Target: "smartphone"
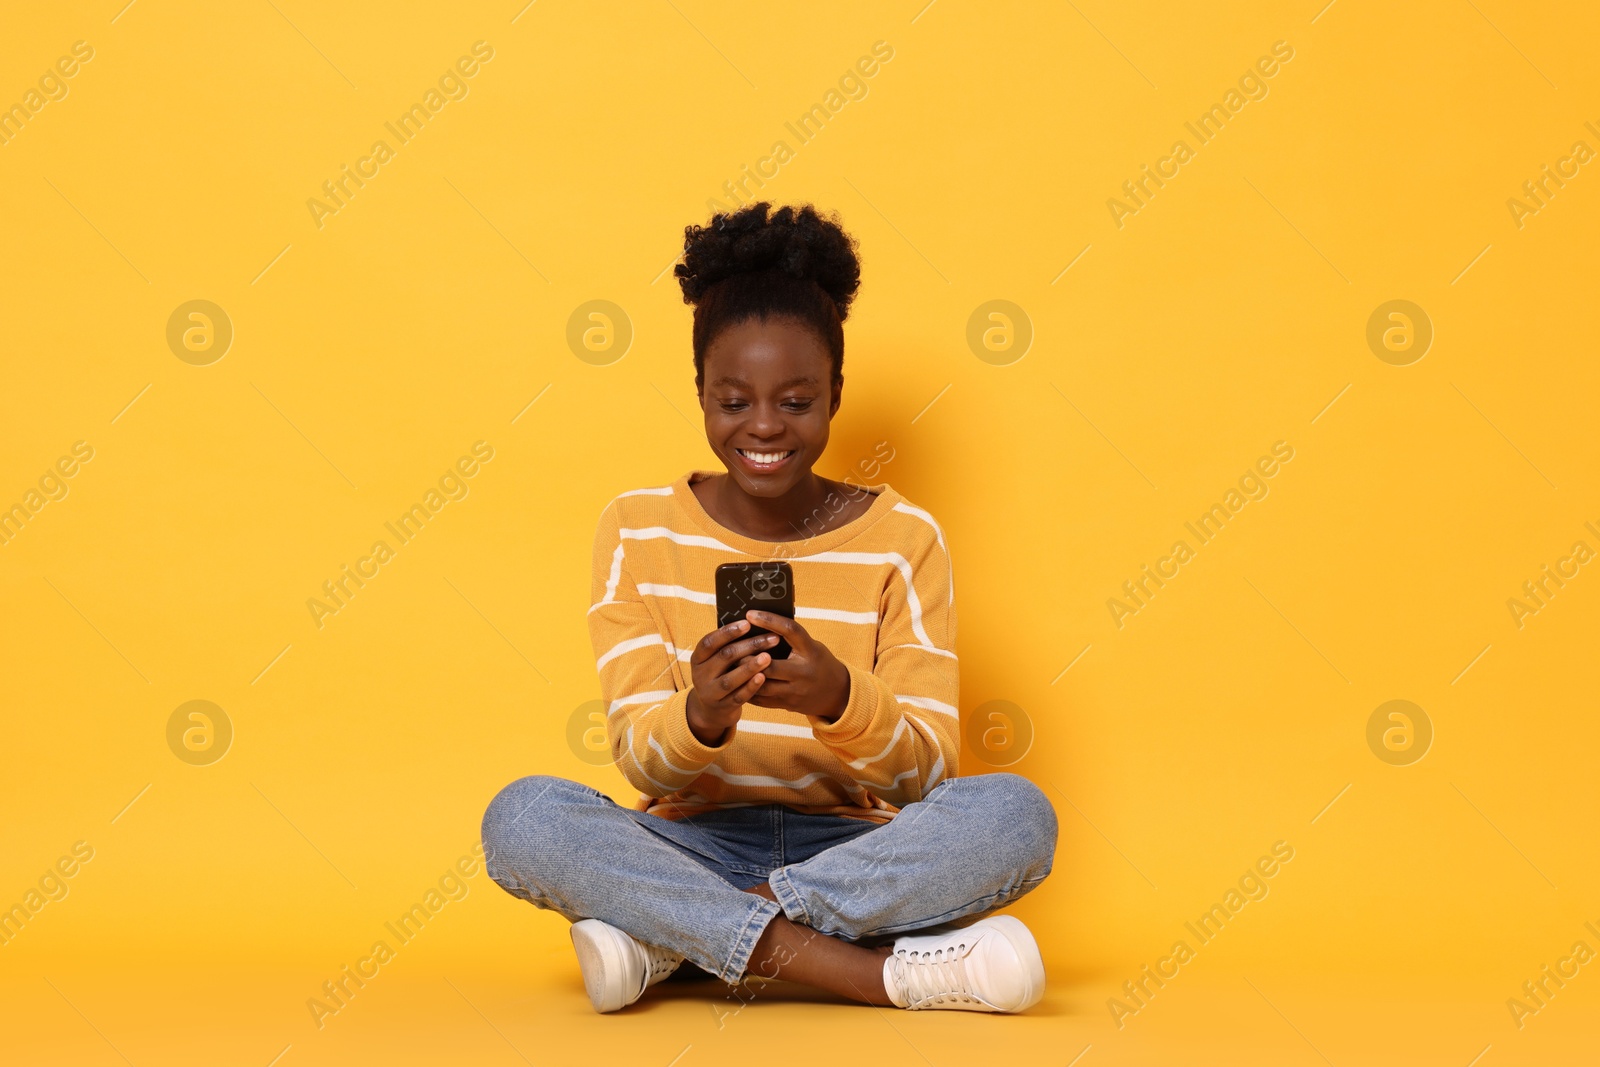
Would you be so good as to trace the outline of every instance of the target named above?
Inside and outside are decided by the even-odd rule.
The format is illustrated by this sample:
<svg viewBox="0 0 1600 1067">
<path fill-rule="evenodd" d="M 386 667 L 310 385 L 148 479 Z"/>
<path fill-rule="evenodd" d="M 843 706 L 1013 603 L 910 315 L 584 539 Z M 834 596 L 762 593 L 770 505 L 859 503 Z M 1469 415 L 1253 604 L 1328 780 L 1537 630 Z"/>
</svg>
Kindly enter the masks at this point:
<svg viewBox="0 0 1600 1067">
<path fill-rule="evenodd" d="M 790 565 L 784 561 L 769 562 L 725 563 L 716 567 L 715 580 L 717 601 L 718 629 L 741 619 L 748 610 L 758 610 L 793 619 L 795 615 L 794 578 Z M 792 650 L 787 640 L 780 636 L 777 646 L 765 650 L 775 660 L 788 658 Z M 740 640 L 773 632 L 753 624 L 750 629 Z"/>
</svg>

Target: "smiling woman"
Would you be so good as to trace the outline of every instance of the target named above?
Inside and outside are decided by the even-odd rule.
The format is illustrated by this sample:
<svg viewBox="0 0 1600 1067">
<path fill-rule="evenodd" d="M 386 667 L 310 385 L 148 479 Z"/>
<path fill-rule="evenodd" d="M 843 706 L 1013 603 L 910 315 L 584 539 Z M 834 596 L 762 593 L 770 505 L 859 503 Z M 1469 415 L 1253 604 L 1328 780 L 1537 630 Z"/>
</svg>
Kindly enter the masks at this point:
<svg viewBox="0 0 1600 1067">
<path fill-rule="evenodd" d="M 847 488 L 810 473 L 827 445 L 830 421 L 839 408 L 843 385 L 844 321 L 861 283 L 855 243 L 836 222 L 820 217 L 813 207 L 781 207 L 768 219 L 768 204 L 760 203 L 730 215 L 717 215 L 711 225 L 687 227 L 684 262 L 676 268 L 685 302 L 695 305 L 693 332 L 694 364 L 708 441 L 730 475 L 694 484 L 703 507 L 720 523 L 760 540 L 783 542 L 805 536 L 798 522 Z M 833 517 L 840 524 L 863 514 L 870 499 L 851 499 L 854 505 Z"/>
<path fill-rule="evenodd" d="M 751 975 L 795 981 L 876 1006 L 1019 1012 L 1038 1002 L 1044 990 L 1043 962 L 1031 933 L 1013 916 L 982 917 L 1037 888 L 1052 869 L 1057 827 L 1053 808 L 1037 786 L 1011 773 L 959 778 L 960 722 L 953 573 L 944 534 L 932 515 L 884 484 L 855 487 L 814 474 L 843 395 L 844 322 L 861 280 L 854 240 L 814 209 L 757 204 L 688 228 L 678 276 L 686 302 L 694 305 L 693 357 L 707 440 L 727 472 L 689 471 L 670 483 L 620 493 L 603 509 L 595 535 L 589 623 L 612 755 L 639 797 L 630 810 L 579 783 L 539 775 L 513 782 L 494 799 L 482 821 L 488 872 L 507 892 L 567 917 L 587 991 L 597 1012 L 620 1010 L 684 965 L 734 982 Z M 793 578 L 794 618 L 757 611 L 719 626 L 714 576 L 721 564 L 770 560 L 785 555 Z M 780 637 L 791 654 L 773 658 Z"/>
</svg>

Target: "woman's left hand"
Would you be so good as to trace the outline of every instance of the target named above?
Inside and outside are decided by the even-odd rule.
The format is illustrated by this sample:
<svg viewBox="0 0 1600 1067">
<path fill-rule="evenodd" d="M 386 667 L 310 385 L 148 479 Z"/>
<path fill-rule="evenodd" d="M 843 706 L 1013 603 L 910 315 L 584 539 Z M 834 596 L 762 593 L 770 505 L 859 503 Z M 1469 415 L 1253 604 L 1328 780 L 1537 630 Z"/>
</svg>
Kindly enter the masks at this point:
<svg viewBox="0 0 1600 1067">
<path fill-rule="evenodd" d="M 850 679 L 848 669 L 825 645 L 813 637 L 793 619 L 752 609 L 744 616 L 754 625 L 772 631 L 788 641 L 792 651 L 787 659 L 773 659 L 763 670 L 765 680 L 749 703 L 757 706 L 784 709 L 819 718 L 826 723 L 833 723 L 844 712 L 850 694 Z"/>
</svg>

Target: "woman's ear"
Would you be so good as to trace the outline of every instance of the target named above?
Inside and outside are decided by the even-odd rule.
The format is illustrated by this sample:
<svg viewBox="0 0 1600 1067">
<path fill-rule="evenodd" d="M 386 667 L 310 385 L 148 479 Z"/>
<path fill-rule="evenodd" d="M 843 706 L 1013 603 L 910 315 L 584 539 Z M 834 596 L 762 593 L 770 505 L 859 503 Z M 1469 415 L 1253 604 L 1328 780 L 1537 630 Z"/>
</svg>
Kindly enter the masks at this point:
<svg viewBox="0 0 1600 1067">
<path fill-rule="evenodd" d="M 830 420 L 833 418 L 840 406 L 842 393 L 843 379 L 842 375 L 833 380 L 831 386 L 830 406 L 829 415 Z"/>
</svg>

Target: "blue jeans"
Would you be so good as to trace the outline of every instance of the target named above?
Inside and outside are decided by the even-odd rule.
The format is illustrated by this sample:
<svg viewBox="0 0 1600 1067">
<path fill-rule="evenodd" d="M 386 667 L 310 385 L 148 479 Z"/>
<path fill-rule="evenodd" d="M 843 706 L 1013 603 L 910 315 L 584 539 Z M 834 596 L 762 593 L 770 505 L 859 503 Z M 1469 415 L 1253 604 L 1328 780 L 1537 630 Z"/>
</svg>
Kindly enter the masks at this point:
<svg viewBox="0 0 1600 1067">
<path fill-rule="evenodd" d="M 923 929 L 1007 906 L 1040 884 L 1052 868 L 1057 832 L 1056 815 L 1040 788 L 1012 773 L 948 778 L 884 825 L 849 817 L 809 815 L 774 804 L 720 810 L 674 821 L 621 807 L 593 788 L 554 776 L 526 776 L 503 789 L 488 806 L 482 826 L 487 872 L 509 893 L 570 919 L 598 918 L 644 942 L 668 949 L 727 982 L 739 981 L 767 924 L 779 913 L 821 933 L 854 942 Z M 764 882 L 772 888 L 777 904 L 743 890 Z"/>
</svg>

